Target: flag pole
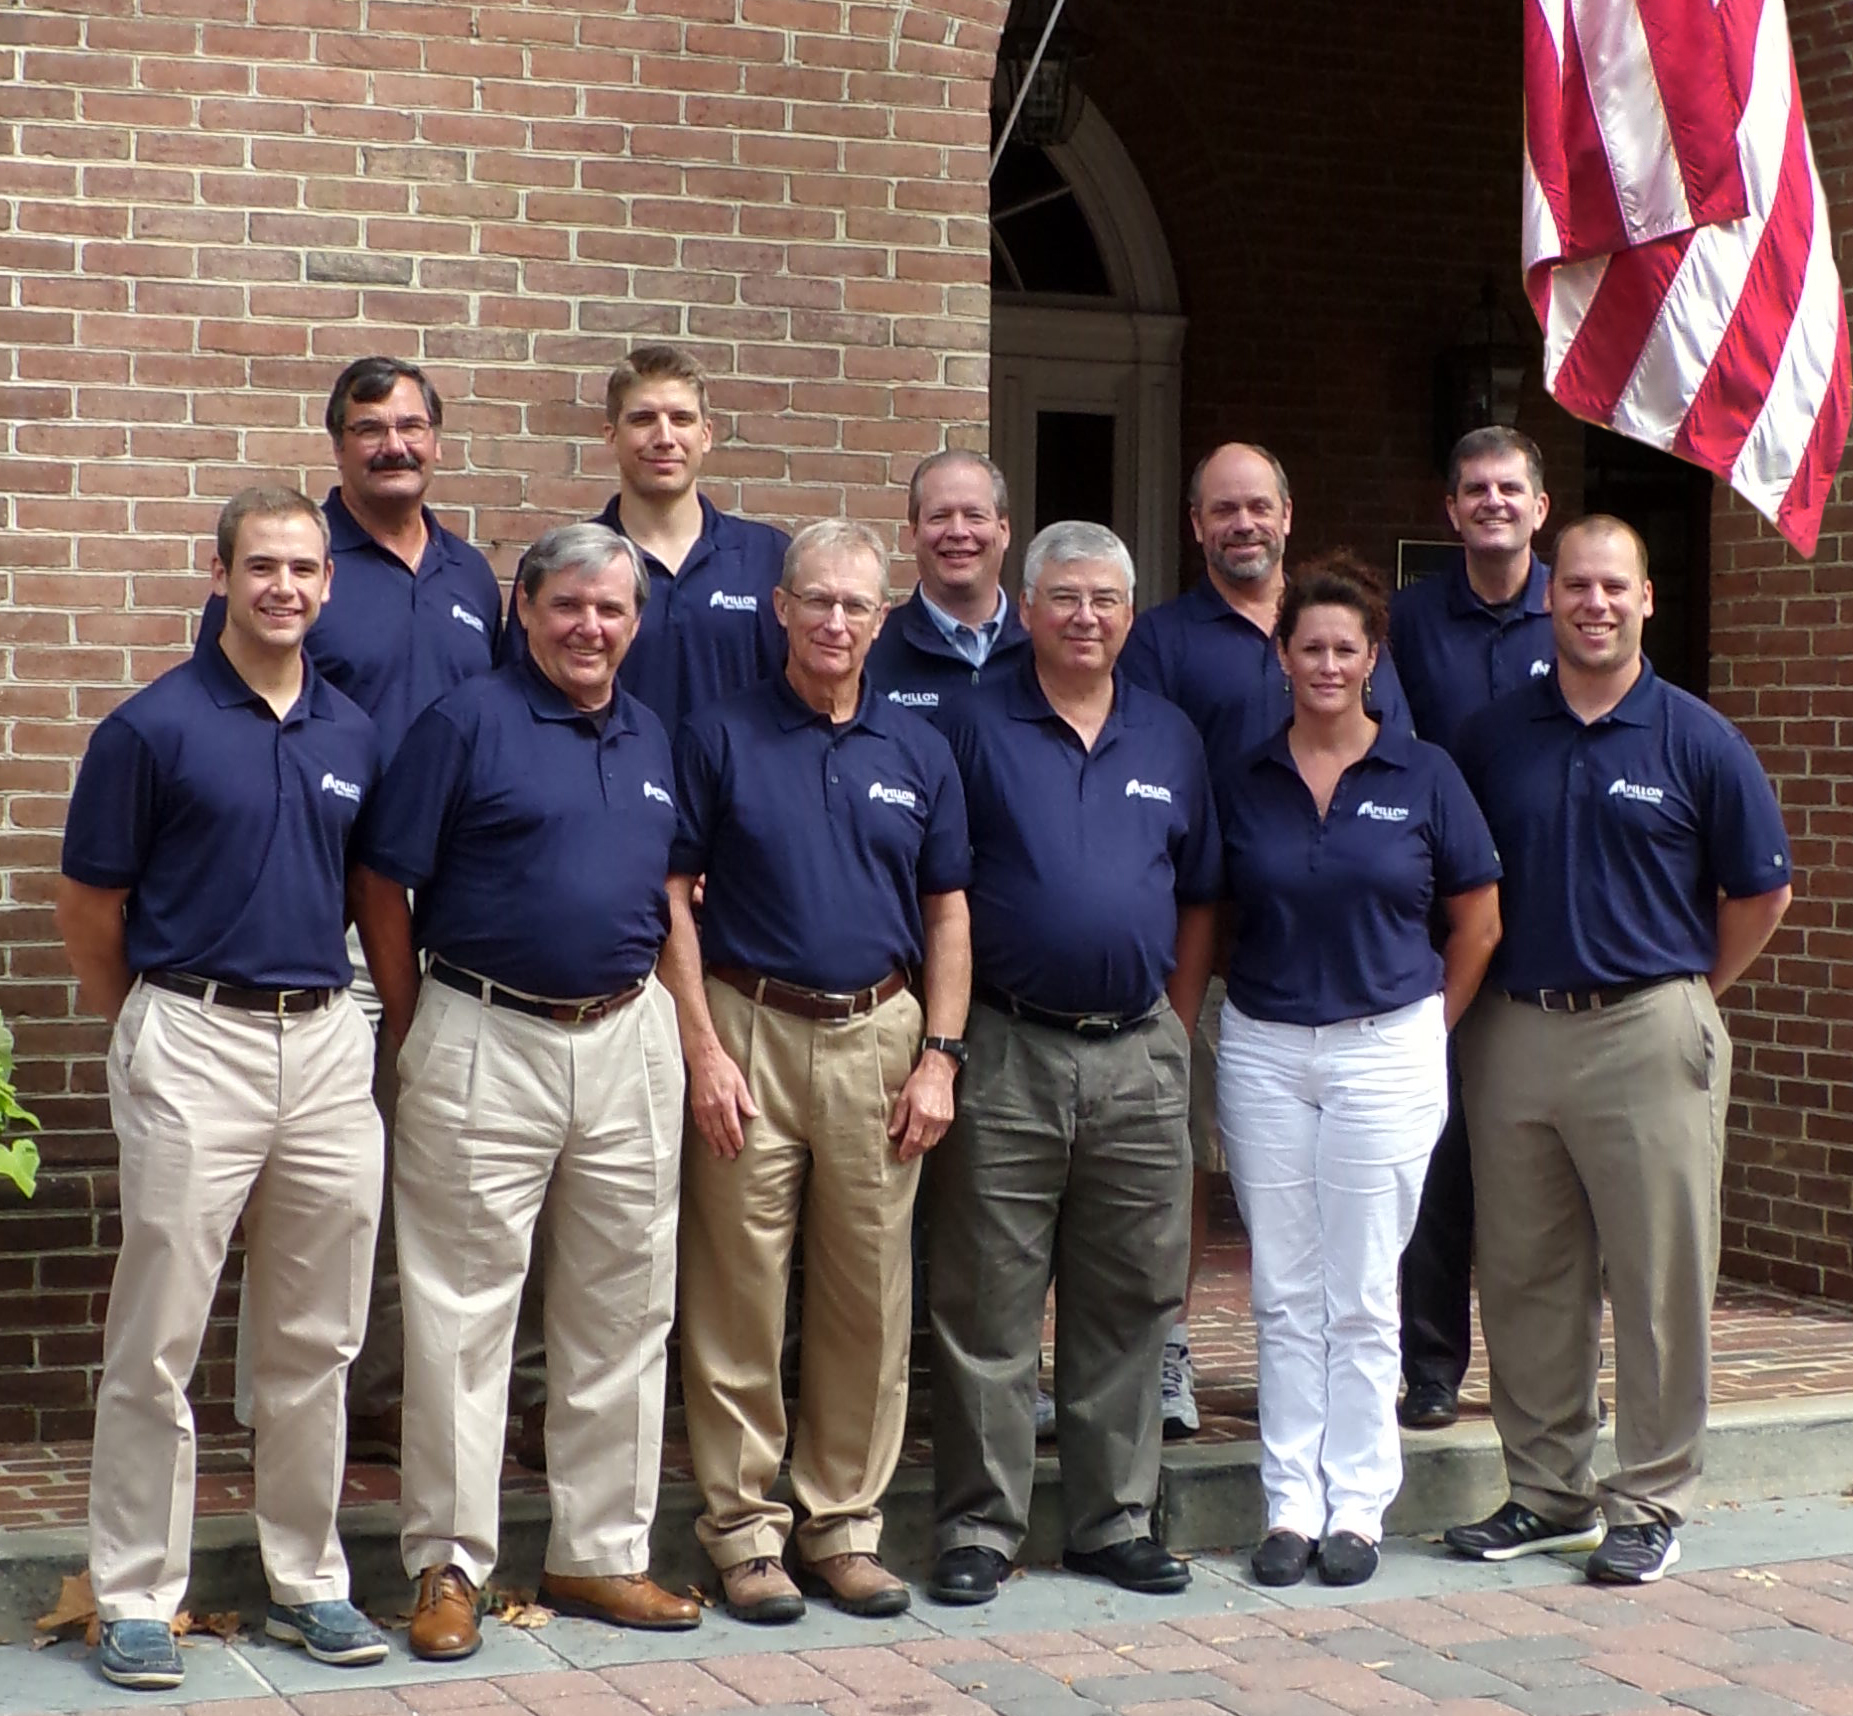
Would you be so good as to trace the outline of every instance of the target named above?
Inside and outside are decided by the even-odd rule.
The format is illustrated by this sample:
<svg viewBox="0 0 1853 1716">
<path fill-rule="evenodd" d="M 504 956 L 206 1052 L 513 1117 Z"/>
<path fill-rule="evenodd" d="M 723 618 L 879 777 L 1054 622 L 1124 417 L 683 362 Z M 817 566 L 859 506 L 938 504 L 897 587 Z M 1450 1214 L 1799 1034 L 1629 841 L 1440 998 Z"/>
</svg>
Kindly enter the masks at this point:
<svg viewBox="0 0 1853 1716">
<path fill-rule="evenodd" d="M 1065 0 L 1054 0 L 1042 34 L 1020 83 L 1013 103 L 1005 122 L 990 161 L 988 177 L 993 176 L 1019 116 L 1056 25 L 1065 4 Z"/>
</svg>

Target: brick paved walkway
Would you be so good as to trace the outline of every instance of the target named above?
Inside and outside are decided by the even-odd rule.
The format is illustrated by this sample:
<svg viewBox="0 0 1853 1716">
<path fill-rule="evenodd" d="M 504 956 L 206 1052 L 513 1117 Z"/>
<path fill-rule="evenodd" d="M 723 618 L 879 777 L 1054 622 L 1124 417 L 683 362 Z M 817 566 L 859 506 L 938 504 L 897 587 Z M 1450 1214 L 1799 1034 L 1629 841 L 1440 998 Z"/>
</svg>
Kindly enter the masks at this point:
<svg viewBox="0 0 1853 1716">
<path fill-rule="evenodd" d="M 1721 1284 L 1714 1313 L 1715 1403 L 1768 1401 L 1853 1392 L 1853 1309 L 1727 1281 Z M 1222 1215 L 1198 1290 L 1191 1335 L 1205 1442 L 1251 1440 L 1255 1437 L 1256 1374 L 1253 1325 L 1248 1312 L 1248 1256 L 1230 1206 Z M 75 1443 L 0 1447 L 0 1530 L 83 1522 L 90 1445 Z M 251 1482 L 244 1437 L 202 1436 L 197 1512 L 201 1516 L 242 1513 L 251 1505 Z M 343 1505 L 397 1501 L 397 1472 L 389 1467 L 356 1463 L 349 1469 Z M 678 1415 L 673 1414 L 665 1447 L 664 1476 L 671 1480 L 691 1477 Z M 1478 1350 L 1462 1396 L 1467 1416 L 1487 1414 L 1485 1360 Z M 544 1482 L 510 1462 L 504 1482 L 509 1493 L 544 1494 Z M 927 1467 L 932 1457 L 918 1412 L 903 1463 Z"/>
<path fill-rule="evenodd" d="M 1020 1575 L 988 1609 L 947 1610 L 920 1599 L 913 1614 L 890 1622 L 858 1622 L 819 1607 L 792 1629 L 750 1629 L 711 1613 L 696 1634 L 649 1636 L 558 1619 L 533 1632 L 490 1623 L 481 1656 L 455 1666 L 414 1663 L 396 1640 L 392 1660 L 376 1669 L 336 1671 L 259 1640 L 187 1642 L 188 1687 L 177 1695 L 133 1695 L 105 1686 L 79 1646 L 0 1651 L 0 1716 L 185 1704 L 193 1716 L 420 1716 L 471 1711 L 516 1716 L 746 1716 L 1366 1716 L 1591 1716 L 1614 1711 L 1686 1711 L 1712 1716 L 1853 1716 L 1853 1509 L 1838 1498 L 1715 1510 L 1684 1527 L 1685 1563 L 1665 1584 L 1628 1594 L 1586 1586 L 1573 1564 L 1533 1560 L 1494 1570 L 1453 1560 L 1428 1543 L 1391 1541 L 1378 1580 L 1355 1602 L 1314 1585 L 1272 1594 L 1251 1587 L 1239 1559 L 1200 1558 L 1191 1589 L 1178 1598 L 1133 1598 L 1096 1582 L 1044 1571 Z"/>
</svg>

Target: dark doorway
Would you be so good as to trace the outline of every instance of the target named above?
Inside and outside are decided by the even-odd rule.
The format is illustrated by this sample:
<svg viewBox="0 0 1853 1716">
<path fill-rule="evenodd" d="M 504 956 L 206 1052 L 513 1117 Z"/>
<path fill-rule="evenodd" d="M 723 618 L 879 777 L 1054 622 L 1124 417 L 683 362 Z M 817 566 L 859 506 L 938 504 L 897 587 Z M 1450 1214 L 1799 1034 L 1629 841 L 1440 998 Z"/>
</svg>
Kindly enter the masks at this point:
<svg viewBox="0 0 1853 1716">
<path fill-rule="evenodd" d="M 1586 430 L 1584 510 L 1612 514 L 1630 524 L 1647 542 L 1656 609 L 1644 630 L 1644 649 L 1659 676 L 1701 698 L 1707 696 L 1709 671 L 1709 535 L 1713 478 L 1706 472 L 1652 448 L 1592 426 Z"/>
</svg>

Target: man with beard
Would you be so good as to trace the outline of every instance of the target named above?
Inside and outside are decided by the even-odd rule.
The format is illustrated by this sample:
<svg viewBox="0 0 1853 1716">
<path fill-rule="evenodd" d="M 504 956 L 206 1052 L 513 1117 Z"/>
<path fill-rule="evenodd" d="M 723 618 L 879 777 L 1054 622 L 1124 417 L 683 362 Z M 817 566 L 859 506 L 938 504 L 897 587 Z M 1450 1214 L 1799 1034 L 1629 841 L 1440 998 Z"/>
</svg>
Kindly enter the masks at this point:
<svg viewBox="0 0 1853 1716">
<path fill-rule="evenodd" d="M 338 587 L 307 635 L 306 652 L 320 674 L 374 719 L 384 765 L 390 762 L 414 719 L 442 694 L 492 666 L 501 639 L 500 590 L 493 570 L 481 552 L 441 525 L 424 501 L 442 457 L 443 403 L 434 386 L 418 367 L 390 356 L 360 358 L 340 372 L 324 410 L 338 481 L 324 502 Z M 382 1211 L 366 1340 L 349 1376 L 350 1452 L 360 1458 L 398 1459 L 403 1335 L 391 1200 Z M 379 1034 L 374 1093 L 385 1122 L 390 1153 L 397 1044 Z M 370 1023 L 379 1026 L 381 1008 L 356 935 L 349 931 L 348 950 L 354 970 L 353 997 Z M 250 1422 L 247 1316 L 241 1296 L 236 1387 L 240 1422 Z M 215 594 L 202 613 L 199 648 L 211 646 L 223 630 L 224 600 Z"/>
<path fill-rule="evenodd" d="M 1279 459 L 1259 445 L 1235 442 L 1219 446 L 1202 459 L 1189 482 L 1189 506 L 1192 531 L 1204 552 L 1207 576 L 1185 594 L 1139 616 L 1120 660 L 1125 677 L 1179 705 L 1198 728 L 1212 764 L 1262 744 L 1290 717 L 1291 697 L 1272 639 L 1285 581 L 1281 563 L 1294 516 L 1289 482 Z M 1224 994 L 1222 979 L 1211 979 L 1193 1044 L 1191 1131 L 1195 1169 L 1190 1277 L 1193 1284 L 1207 1240 L 1209 1205 L 1225 1167 L 1215 1121 L 1214 1077 L 1217 1026 Z M 1199 1427 L 1188 1341 L 1189 1288 L 1182 1313 L 1166 1345 L 1163 1379 L 1163 1417 L 1167 1439 L 1192 1435 Z M 1410 714 L 1387 652 L 1382 653 L 1365 699 L 1367 710 L 1394 731 L 1411 732 Z"/>
</svg>

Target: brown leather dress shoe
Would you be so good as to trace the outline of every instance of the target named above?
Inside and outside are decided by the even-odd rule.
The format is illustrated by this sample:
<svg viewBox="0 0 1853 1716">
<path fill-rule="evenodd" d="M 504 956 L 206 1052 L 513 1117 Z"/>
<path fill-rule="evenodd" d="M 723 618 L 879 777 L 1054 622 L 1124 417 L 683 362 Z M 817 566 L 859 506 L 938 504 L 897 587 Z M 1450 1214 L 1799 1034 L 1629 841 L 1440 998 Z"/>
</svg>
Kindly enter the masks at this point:
<svg viewBox="0 0 1853 1716">
<path fill-rule="evenodd" d="M 806 1573 L 825 1587 L 834 1605 L 844 1612 L 861 1617 L 886 1617 L 908 1610 L 911 1599 L 907 1586 L 881 1564 L 877 1556 L 866 1552 L 847 1552 L 806 1564 Z"/>
<path fill-rule="evenodd" d="M 698 1602 L 668 1593 L 646 1574 L 595 1576 L 574 1576 L 543 1572 L 537 1596 L 537 1603 L 558 1613 L 606 1622 L 612 1625 L 651 1630 L 689 1630 L 699 1626 L 702 1614 Z"/>
<path fill-rule="evenodd" d="M 479 1595 L 477 1587 L 455 1565 L 424 1569 L 420 1576 L 418 1594 L 408 1632 L 408 1645 L 413 1655 L 426 1660 L 447 1661 L 471 1657 L 483 1643 L 477 1619 Z"/>
</svg>

